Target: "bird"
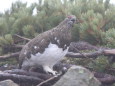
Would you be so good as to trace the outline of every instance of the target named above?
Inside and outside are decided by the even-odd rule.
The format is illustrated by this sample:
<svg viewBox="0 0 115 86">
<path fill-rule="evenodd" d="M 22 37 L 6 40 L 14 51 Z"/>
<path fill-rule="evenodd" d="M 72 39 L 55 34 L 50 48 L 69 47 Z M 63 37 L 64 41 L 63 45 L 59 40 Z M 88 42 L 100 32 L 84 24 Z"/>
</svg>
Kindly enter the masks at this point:
<svg viewBox="0 0 115 86">
<path fill-rule="evenodd" d="M 51 29 L 40 34 L 34 38 L 30 41 L 23 47 L 19 56 L 19 68 L 23 69 L 24 70 L 28 70 L 33 67 L 35 67 L 42 66 L 43 70 L 47 73 L 49 74 L 49 73 L 53 75 L 56 75 L 57 72 L 53 70 L 53 66 L 57 63 L 62 60 L 67 53 L 72 39 L 72 35 L 71 31 L 74 25 L 74 24 L 78 23 L 78 20 L 75 15 L 69 15 L 71 16 L 67 16 L 61 23 L 52 29 Z"/>
</svg>

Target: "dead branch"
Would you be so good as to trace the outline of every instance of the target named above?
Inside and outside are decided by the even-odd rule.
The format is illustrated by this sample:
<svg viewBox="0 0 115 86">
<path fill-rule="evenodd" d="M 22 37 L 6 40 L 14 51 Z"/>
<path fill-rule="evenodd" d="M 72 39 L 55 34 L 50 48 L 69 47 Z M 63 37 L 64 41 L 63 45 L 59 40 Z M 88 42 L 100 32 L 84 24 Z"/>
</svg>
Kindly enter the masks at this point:
<svg viewBox="0 0 115 86">
<path fill-rule="evenodd" d="M 5 60 L 9 58 L 15 58 L 13 57 L 18 58 L 18 57 L 20 53 L 21 52 L 17 52 L 15 53 L 11 53 L 6 55 L 0 56 L 0 60 Z"/>
<path fill-rule="evenodd" d="M 86 57 L 89 57 L 89 58 L 96 58 L 98 56 L 105 54 L 103 53 L 103 50 L 98 50 L 99 51 L 91 52 L 91 53 L 82 53 L 82 54 L 78 53 L 69 52 L 66 54 L 67 57 L 72 57 L 72 58 L 86 58 Z M 82 55 L 82 54 L 84 54 Z M 86 56 L 86 57 L 85 56 Z"/>
<path fill-rule="evenodd" d="M 90 57 L 90 58 L 96 57 L 100 55 L 103 55 L 104 54 L 106 55 L 106 53 L 110 53 L 111 50 L 109 50 L 109 52 L 107 51 L 107 49 L 104 49 L 104 51 L 103 50 L 99 50 L 100 49 L 86 42 L 77 42 L 76 44 L 75 42 L 71 43 L 70 47 L 69 52 L 67 53 L 67 55 L 66 55 L 67 57 L 73 57 L 73 58 L 84 58 L 84 55 L 85 55 L 85 57 Z M 16 53 L 11 53 L 12 54 L 4 55 L 4 56 L 0 56 L 0 61 L 2 59 L 10 58 L 10 57 L 17 57 L 19 53 L 19 52 L 16 52 Z M 91 49 L 98 50 L 98 51 L 96 51 L 92 53 L 84 53 L 82 55 L 78 52 L 78 50 L 82 50 L 85 49 L 86 50 L 86 49 L 90 49 L 91 50 Z M 18 49 L 18 48 L 22 48 L 24 45 L 16 45 L 15 43 L 13 46 L 10 47 L 14 47 Z M 15 34 L 15 35 L 20 37 L 20 36 Z M 70 52 L 73 52 L 73 53 L 70 53 Z M 78 52 L 78 53 L 75 53 L 75 52 Z M 21 38 L 23 38 L 22 36 Z M 12 48 L 10 49 L 11 50 Z M 28 38 L 27 39 L 28 40 Z M 29 39 L 30 40 L 30 39 Z M 81 47 L 80 47 L 81 46 Z M 84 46 L 84 47 L 83 46 Z M 77 51 L 76 50 L 77 50 Z M 103 52 L 102 51 L 103 51 Z M 103 53 L 104 52 L 104 53 Z"/>
<path fill-rule="evenodd" d="M 111 84 L 115 83 L 115 76 L 113 76 L 109 74 L 102 73 L 96 72 L 94 72 L 94 76 L 103 84 Z"/>
<path fill-rule="evenodd" d="M 38 83 L 43 82 L 43 80 L 39 78 L 31 76 L 27 76 L 23 75 L 12 74 L 1 72 L 0 75 L 0 81 L 8 79 L 10 79 L 17 83 L 27 83 L 25 82 L 29 83 L 34 84 L 40 84 Z"/>
<path fill-rule="evenodd" d="M 44 79 L 44 81 L 42 77 L 39 77 L 39 73 L 33 72 L 32 73 L 28 72 L 25 71 L 24 73 L 24 71 L 19 69 L 14 69 L 16 70 L 12 70 L 11 73 L 9 70 L 9 74 L 8 72 L 7 74 L 5 70 L 3 73 L 0 73 L 0 80 L 10 79 L 17 83 L 26 83 L 27 82 L 33 84 L 38 84 L 38 86 L 42 86 L 44 84 L 47 86 L 46 84 L 53 84 L 58 80 L 59 80 L 61 76 L 55 77 L 51 76 Z M 97 79 L 103 84 L 111 84 L 115 83 L 115 76 L 113 76 L 109 74 L 102 73 L 96 72 L 92 72 Z M 49 76 L 48 74 L 44 74 L 44 75 Z M 41 75 L 43 75 L 42 72 Z"/>
<path fill-rule="evenodd" d="M 111 49 L 107 50 L 104 50 L 104 54 L 107 55 L 115 55 L 115 49 Z"/>
<path fill-rule="evenodd" d="M 107 70 L 110 71 L 108 72 L 115 73 L 115 68 L 111 68 Z"/>
<path fill-rule="evenodd" d="M 15 34 L 13 35 L 24 40 L 28 41 L 32 40 L 31 39 L 24 37 L 23 37 L 19 35 Z"/>
<path fill-rule="evenodd" d="M 30 72 L 30 71 L 28 72 L 23 70 L 17 69 L 13 69 L 15 70 L 8 70 L 1 73 L 0 74 L 0 80 L 3 80 L 10 79 L 17 83 L 29 83 L 40 86 L 44 85 L 45 86 L 50 86 L 56 82 L 56 81 L 60 79 L 61 76 L 60 76 L 56 78 L 54 78 L 50 75 L 38 72 Z M 95 58 L 101 55 L 115 55 L 115 49 L 100 49 L 96 47 L 88 45 L 89 46 L 84 48 L 87 49 L 91 49 L 98 50 L 93 52 L 87 53 L 75 53 L 76 51 L 74 53 L 75 48 L 74 50 L 70 50 L 70 51 L 74 51 L 72 52 L 68 52 L 66 56 L 68 57 L 77 58 L 84 58 L 88 57 L 91 58 Z M 115 76 L 114 76 L 107 74 L 102 74 L 95 72 L 94 75 L 98 80 L 104 84 L 111 84 L 115 83 Z M 18 57 L 20 53 L 21 52 L 15 52 L 17 53 L 13 53 L 2 56 L 0 56 L 0 60 L 5 60 L 9 58 L 18 58 Z M 67 70 L 69 67 L 71 67 L 71 64 L 67 65 L 69 64 L 59 64 L 55 66 L 54 69 L 59 71 L 60 69 L 62 72 L 64 68 L 64 73 L 66 72 L 64 67 L 66 67 Z M 82 45 L 74 45 L 78 50 L 82 50 L 83 48 L 84 47 L 79 47 L 79 48 L 75 46 L 81 46 L 85 44 L 80 44 Z M 24 46 L 20 45 L 16 45 L 14 44 L 13 46 L 18 48 L 22 48 Z M 27 38 L 27 40 L 22 38 L 22 39 L 27 41 L 28 40 L 29 42 L 30 38 L 29 41 Z M 84 45 L 87 46 L 87 44 Z M 72 47 L 70 48 L 72 49 Z"/>
<path fill-rule="evenodd" d="M 54 76 L 44 81 L 37 85 L 37 86 L 41 86 L 46 83 L 56 78 L 56 76 Z"/>
<path fill-rule="evenodd" d="M 97 47 L 88 43 L 89 42 L 80 41 L 78 42 L 71 42 L 69 49 L 69 52 L 77 52 L 76 49 L 81 50 L 99 50 L 100 47 Z"/>
<path fill-rule="evenodd" d="M 16 45 L 18 44 L 14 44 L 10 46 L 13 48 L 18 48 L 22 49 L 25 45 L 18 45 L 20 44 Z"/>
<path fill-rule="evenodd" d="M 58 76 L 59 77 L 54 77 L 50 75 L 36 72 L 30 72 L 29 70 L 29 72 L 19 69 L 15 69 L 11 70 L 7 70 L 3 72 L 0 73 L 0 80 L 3 80 L 10 79 L 17 83 L 27 83 L 25 82 L 30 83 L 35 85 L 35 84 L 37 85 L 38 83 L 38 86 L 43 86 L 41 85 L 46 86 L 50 86 L 56 82 L 60 79 L 62 75 Z M 97 79 L 103 84 L 111 84 L 115 83 L 115 76 L 113 76 L 109 74 L 102 73 L 96 72 L 92 72 Z M 63 66 L 64 67 L 68 67 L 67 69 L 72 65 L 70 64 L 65 64 L 63 65 L 62 63 L 61 65 L 57 65 L 57 67 Z"/>
<path fill-rule="evenodd" d="M 33 72 L 29 71 L 28 72 L 20 69 L 11 69 L 13 70 L 8 70 L 4 71 L 5 73 L 16 74 L 21 75 L 32 76 L 37 77 L 44 80 L 48 79 L 52 77 L 52 75 L 45 74 L 37 72 Z"/>
<path fill-rule="evenodd" d="M 42 86 L 43 85 L 43 86 L 50 86 L 55 83 L 56 81 L 60 79 L 61 75 L 58 76 L 56 77 L 56 76 L 53 76 L 48 74 L 38 73 L 38 72 L 31 72 L 31 71 L 29 71 L 28 72 L 20 69 L 7 70 L 3 72 L 3 74 L 9 74 L 10 75 L 11 74 L 11 75 L 18 75 L 18 76 L 21 76 L 19 78 L 21 78 L 22 81 L 20 81 L 20 83 L 26 83 L 27 82 L 22 80 L 23 77 L 22 77 L 23 75 L 28 77 L 35 77 L 35 78 L 38 78 L 40 79 L 43 80 L 42 82 L 39 83 L 39 82 L 37 83 L 38 84 L 38 86 Z M 28 81 L 29 83 L 34 84 L 35 86 L 36 82 L 34 82 L 32 83 Z M 13 79 L 11 78 L 11 80 L 13 80 L 14 82 L 16 81 L 14 81 L 15 79 L 14 77 Z M 16 82 L 16 83 L 19 83 L 19 82 Z M 10 78 L 9 78 L 10 79 Z M 25 78 L 26 79 L 26 78 Z M 34 79 L 33 79 L 34 80 Z M 36 80 L 36 79 L 35 80 Z"/>
<path fill-rule="evenodd" d="M 94 52 L 91 52 L 91 53 L 82 53 L 82 54 L 79 53 L 68 52 L 67 55 L 66 55 L 67 57 L 73 57 L 73 58 L 85 58 L 84 55 L 90 58 L 96 58 L 97 56 L 100 56 L 100 55 L 115 55 L 115 49 L 109 49 L 109 50 L 108 49 L 105 49 L 105 50 L 101 49 L 100 50 Z M 82 54 L 83 54 L 83 55 Z"/>
<path fill-rule="evenodd" d="M 3 52 L 7 53 L 12 52 L 17 52 L 21 51 L 21 49 L 26 45 L 13 44 L 12 45 L 8 45 L 3 47 L 2 46 Z"/>
<path fill-rule="evenodd" d="M 66 57 L 72 57 L 72 58 L 85 58 L 84 55 L 87 57 L 89 57 L 89 58 L 95 58 L 101 55 L 115 55 L 115 49 L 109 49 L 109 50 L 101 50 L 101 49 L 97 51 L 95 51 L 90 53 L 82 53 L 81 55 L 80 53 L 73 53 L 73 52 L 69 52 L 66 54 Z M 0 56 L 0 60 L 4 60 L 8 58 L 13 58 L 14 57 L 18 58 L 20 52 L 12 53 L 11 54 L 7 54 L 8 55 Z M 82 55 L 82 54 L 84 54 Z"/>
</svg>

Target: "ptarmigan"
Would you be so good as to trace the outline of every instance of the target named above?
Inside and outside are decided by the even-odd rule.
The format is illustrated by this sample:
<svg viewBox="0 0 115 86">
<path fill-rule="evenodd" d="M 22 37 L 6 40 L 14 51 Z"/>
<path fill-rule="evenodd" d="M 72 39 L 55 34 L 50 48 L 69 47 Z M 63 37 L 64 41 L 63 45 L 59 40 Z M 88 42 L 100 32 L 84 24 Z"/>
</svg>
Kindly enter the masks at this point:
<svg viewBox="0 0 115 86">
<path fill-rule="evenodd" d="M 20 55 L 19 56 L 19 64 L 20 68 L 27 70 L 31 69 L 29 68 L 31 67 L 35 67 L 39 66 L 39 65 L 43 67 L 43 68 L 46 73 L 50 73 L 54 75 L 56 74 L 56 71 L 53 70 L 53 66 L 59 61 L 62 60 L 68 51 L 69 46 L 71 41 L 72 36 L 71 34 L 71 30 L 74 24 L 78 22 L 78 21 L 74 15 L 69 15 L 71 16 L 66 17 L 60 24 L 52 29 L 47 31 L 40 34 L 36 37 L 30 41 L 25 45 L 21 51 Z"/>
</svg>

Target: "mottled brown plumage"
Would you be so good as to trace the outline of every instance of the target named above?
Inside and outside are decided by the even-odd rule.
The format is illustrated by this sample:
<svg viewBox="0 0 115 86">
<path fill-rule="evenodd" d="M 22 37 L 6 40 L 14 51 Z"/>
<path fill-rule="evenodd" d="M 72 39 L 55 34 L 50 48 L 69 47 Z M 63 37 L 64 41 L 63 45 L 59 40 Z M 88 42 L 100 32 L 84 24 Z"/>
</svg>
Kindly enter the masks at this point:
<svg viewBox="0 0 115 86">
<path fill-rule="evenodd" d="M 64 21 L 63 21 L 56 27 L 43 33 L 42 33 L 33 39 L 25 45 L 20 54 L 19 59 L 20 64 L 19 62 L 20 69 L 22 67 L 22 68 L 26 68 L 22 66 L 24 62 L 25 61 L 29 60 L 29 59 L 33 56 L 31 55 L 36 56 L 37 53 L 40 53 L 40 55 L 43 54 L 46 49 L 47 47 L 48 49 L 49 44 L 54 44 L 58 46 L 58 48 L 63 49 L 63 51 L 67 49 L 67 48 L 70 44 L 71 40 L 71 29 L 73 25 L 76 21 L 76 17 L 72 15 L 72 16 L 67 17 Z M 38 63 L 39 65 L 43 65 L 44 64 L 39 64 L 39 61 Z M 39 58 L 39 57 L 40 56 L 36 57 Z M 53 55 L 53 52 L 52 53 Z M 46 62 L 47 64 L 47 61 Z"/>
</svg>

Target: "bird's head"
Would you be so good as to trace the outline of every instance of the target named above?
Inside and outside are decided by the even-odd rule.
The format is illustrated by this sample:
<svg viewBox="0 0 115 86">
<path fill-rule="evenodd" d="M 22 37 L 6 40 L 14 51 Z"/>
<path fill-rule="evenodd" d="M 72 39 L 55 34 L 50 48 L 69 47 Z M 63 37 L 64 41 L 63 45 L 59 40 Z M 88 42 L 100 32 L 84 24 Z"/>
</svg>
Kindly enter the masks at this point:
<svg viewBox="0 0 115 86">
<path fill-rule="evenodd" d="M 79 21 L 76 17 L 75 15 L 71 15 L 66 18 L 68 21 L 68 23 L 72 24 L 79 23 Z"/>
<path fill-rule="evenodd" d="M 75 23 L 76 21 L 76 16 L 72 15 L 68 16 L 66 19 L 69 21 L 67 22 Z"/>
<path fill-rule="evenodd" d="M 75 15 L 69 15 L 71 16 L 67 16 L 64 21 L 62 21 L 59 25 L 59 27 L 64 27 L 69 28 L 73 27 L 74 23 L 75 24 L 81 23 L 79 22 L 79 18 L 78 20 Z"/>
<path fill-rule="evenodd" d="M 75 15 L 71 15 L 67 17 L 66 18 L 65 20 L 68 25 L 73 26 L 75 24 L 79 23 L 79 21 L 76 17 Z"/>
</svg>

